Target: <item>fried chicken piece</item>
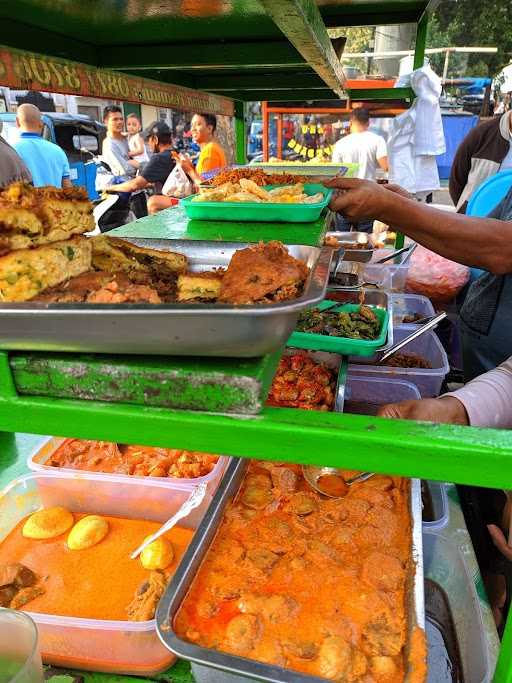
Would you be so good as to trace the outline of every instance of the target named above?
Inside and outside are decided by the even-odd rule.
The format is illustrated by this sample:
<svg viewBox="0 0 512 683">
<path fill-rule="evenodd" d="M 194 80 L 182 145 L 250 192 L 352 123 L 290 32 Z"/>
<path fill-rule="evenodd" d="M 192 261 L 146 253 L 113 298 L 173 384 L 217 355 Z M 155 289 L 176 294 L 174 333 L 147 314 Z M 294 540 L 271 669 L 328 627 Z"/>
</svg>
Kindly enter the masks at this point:
<svg viewBox="0 0 512 683">
<path fill-rule="evenodd" d="M 242 304 L 256 303 L 286 287 L 293 287 L 286 294 L 296 295 L 298 286 L 303 284 L 308 274 L 308 268 L 303 262 L 291 256 L 281 242 L 273 241 L 267 243 L 260 243 L 235 252 L 224 275 L 220 292 L 219 301 L 227 303 Z"/>
<path fill-rule="evenodd" d="M 139 587 L 133 599 L 127 607 L 127 612 L 129 620 L 136 621 L 148 621 L 154 618 L 157 605 L 165 590 L 167 583 L 167 579 L 164 573 L 158 569 L 150 572 L 149 578 Z"/>
</svg>

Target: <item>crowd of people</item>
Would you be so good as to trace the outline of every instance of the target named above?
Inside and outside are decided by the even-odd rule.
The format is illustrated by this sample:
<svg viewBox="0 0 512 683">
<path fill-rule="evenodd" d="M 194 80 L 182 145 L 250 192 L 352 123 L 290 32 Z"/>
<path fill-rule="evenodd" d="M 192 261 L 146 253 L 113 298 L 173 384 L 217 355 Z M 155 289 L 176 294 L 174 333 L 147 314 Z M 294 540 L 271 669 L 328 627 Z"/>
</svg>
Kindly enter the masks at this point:
<svg viewBox="0 0 512 683">
<path fill-rule="evenodd" d="M 173 204 L 172 199 L 162 194 L 164 186 L 174 168 L 178 165 L 189 179 L 193 191 L 202 181 L 202 174 L 227 165 L 226 154 L 215 137 L 217 122 L 215 115 L 199 113 L 194 115 L 191 122 L 190 135 L 194 145 L 198 151 L 197 160 L 185 153 L 182 139 L 174 134 L 166 122 L 155 121 L 143 130 L 140 119 L 133 112 L 125 118 L 121 107 L 114 105 L 105 106 L 103 117 L 106 133 L 102 146 L 102 158 L 111 170 L 116 182 L 105 189 L 109 191 L 135 193 L 139 198 L 139 203 L 132 204 L 137 217 L 169 207 Z M 12 148 L 0 134 L 0 186 L 4 186 L 15 180 L 30 182 L 37 187 L 49 185 L 62 188 L 71 186 L 69 162 L 64 151 L 57 145 L 43 137 L 43 124 L 41 112 L 35 105 L 25 103 L 17 108 L 16 124 L 19 130 L 19 138 Z M 149 190 L 151 194 L 146 204 L 146 195 L 140 190 Z"/>
</svg>

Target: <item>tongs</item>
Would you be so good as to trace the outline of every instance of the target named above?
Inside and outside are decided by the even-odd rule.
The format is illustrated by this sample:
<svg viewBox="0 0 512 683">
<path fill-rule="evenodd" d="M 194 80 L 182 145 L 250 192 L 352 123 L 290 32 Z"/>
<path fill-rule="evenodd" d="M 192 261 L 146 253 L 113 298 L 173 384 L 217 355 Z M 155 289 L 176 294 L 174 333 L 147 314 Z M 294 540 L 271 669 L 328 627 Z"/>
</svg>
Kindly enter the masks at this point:
<svg viewBox="0 0 512 683">
<path fill-rule="evenodd" d="M 381 364 L 389 357 L 426 332 L 434 328 L 447 316 L 447 312 L 442 312 L 428 319 L 428 321 L 421 325 L 413 332 L 400 341 L 393 345 L 378 359 L 377 364 Z"/>
<path fill-rule="evenodd" d="M 409 260 L 418 244 L 414 243 L 395 251 L 388 255 L 372 263 L 375 264 L 382 264 L 395 258 L 399 256 L 404 253 L 408 252 L 406 256 L 402 260 L 400 264 L 401 265 L 405 264 Z"/>
</svg>

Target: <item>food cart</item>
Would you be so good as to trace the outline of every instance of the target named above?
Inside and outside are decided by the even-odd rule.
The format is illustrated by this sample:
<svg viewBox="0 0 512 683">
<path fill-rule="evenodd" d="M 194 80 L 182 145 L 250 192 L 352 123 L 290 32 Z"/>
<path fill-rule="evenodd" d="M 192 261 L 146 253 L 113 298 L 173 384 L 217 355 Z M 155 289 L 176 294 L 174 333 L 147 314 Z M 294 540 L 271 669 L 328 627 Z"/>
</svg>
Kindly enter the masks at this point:
<svg viewBox="0 0 512 683">
<path fill-rule="evenodd" d="M 507 469 L 512 453 L 511 437 L 506 432 L 383 420 L 366 416 L 276 408 L 263 405 L 280 354 L 253 359 L 196 359 L 136 356 L 95 356 L 58 350 L 23 350 L 15 346 L 0 351 L 1 484 L 25 472 L 25 460 L 44 434 L 216 452 L 236 456 L 359 469 L 425 479 L 510 489 L 512 481 Z M 93 11 L 88 3 L 68 2 L 65 6 L 34 0 L 24 0 L 1 10 L 0 83 L 10 86 L 98 96 L 235 117 L 237 163 L 245 162 L 244 101 L 288 99 L 290 89 L 298 99 L 327 99 L 343 93 L 344 74 L 325 27 L 417 22 L 415 66 L 422 66 L 428 18 L 437 2 L 406 0 L 399 2 L 314 2 L 310 0 L 264 0 L 234 5 L 211 1 L 149 8 L 147 3 L 129 2 L 98 5 Z M 189 221 L 180 209 L 172 209 L 157 216 L 145 218 L 118 230 L 117 235 L 133 238 L 236 241 L 241 243 L 278 237 L 286 244 L 321 245 L 326 228 L 324 218 L 303 226 L 275 224 L 222 223 Z M 494 678 L 497 683 L 512 681 L 512 616 L 506 627 Z M 370 92 L 351 90 L 351 99 L 387 101 L 412 100 L 410 89 L 377 89 Z M 468 537 L 461 532 L 459 543 L 468 557 L 464 571 L 477 572 Z M 449 507 L 454 528 L 464 526 L 451 489 Z M 489 610 L 481 610 L 476 618 L 489 620 Z M 445 573 L 460 571 L 454 565 L 445 567 Z M 481 680 L 491 680 L 491 672 L 484 670 Z M 167 390 L 147 391 L 158 383 Z M 238 388 L 235 392 L 223 391 L 226 386 Z"/>
</svg>

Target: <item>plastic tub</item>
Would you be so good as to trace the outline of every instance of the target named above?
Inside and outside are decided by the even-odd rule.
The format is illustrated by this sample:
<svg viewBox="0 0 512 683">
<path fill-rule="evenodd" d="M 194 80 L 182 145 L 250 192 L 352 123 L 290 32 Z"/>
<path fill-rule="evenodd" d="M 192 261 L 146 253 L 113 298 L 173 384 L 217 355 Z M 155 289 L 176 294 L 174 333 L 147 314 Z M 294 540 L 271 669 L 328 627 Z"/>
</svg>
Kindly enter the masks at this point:
<svg viewBox="0 0 512 683">
<path fill-rule="evenodd" d="M 432 369 L 412 368 L 400 368 L 383 365 L 369 365 L 349 363 L 349 376 L 382 377 L 406 380 L 416 385 L 422 398 L 438 396 L 445 376 L 449 370 L 449 365 L 446 353 L 435 333 L 428 331 L 405 347 L 400 353 L 416 353 L 432 363 Z M 401 340 L 411 332 L 408 328 L 399 327 L 394 330 L 394 339 L 395 343 Z"/>
<path fill-rule="evenodd" d="M 423 541 L 424 575 L 441 586 L 448 597 L 457 637 L 465 683 L 491 683 L 495 664 L 492 659 L 486 640 L 480 608 L 474 582 L 459 546 L 450 536 L 424 530 Z"/>
<path fill-rule="evenodd" d="M 51 473 L 35 472 L 14 480 L 0 494 L 0 540 L 6 537 L 21 519 L 44 506 L 62 505 L 73 511 L 147 519 L 162 522 L 175 513 L 190 492 L 157 482 L 133 477 L 117 482 L 100 475 L 82 472 L 72 474 L 55 471 Z M 108 672 L 151 676 L 168 668 L 176 658 L 160 642 L 155 629 L 155 620 L 141 622 L 88 619 L 50 615 L 27 611 L 37 625 L 43 661 L 59 666 Z M 196 512 L 179 523 L 186 527 L 196 529 L 210 501 L 208 495 Z M 106 594 L 99 599 L 109 599 Z"/>
<path fill-rule="evenodd" d="M 423 317 L 435 316 L 435 310 L 430 300 L 424 296 L 412 294 L 391 294 L 393 305 L 393 323 L 394 327 L 407 326 L 409 330 L 415 323 L 402 323 L 404 316 L 417 314 Z"/>
<path fill-rule="evenodd" d="M 393 290 L 399 292 L 403 292 L 405 288 L 410 262 L 409 258 L 405 264 L 400 263 L 396 265 L 393 260 L 382 264 L 374 263 L 392 253 L 394 250 L 386 249 L 376 249 L 373 254 L 372 259 L 369 263 L 365 264 L 362 277 L 365 282 L 371 283 L 385 289 Z M 407 253 L 399 257 L 401 259 L 406 257 Z"/>
<path fill-rule="evenodd" d="M 221 202 L 208 201 L 202 202 L 194 201 L 192 196 L 181 200 L 181 204 L 184 208 L 187 215 L 190 219 L 207 220 L 262 222 L 278 222 L 307 223 L 318 219 L 324 208 L 328 205 L 333 191 L 326 188 L 322 184 L 309 183 L 304 185 L 304 192 L 309 195 L 313 195 L 319 192 L 323 192 L 323 199 L 319 202 L 307 204 L 301 203 L 293 203 Z M 272 185 L 264 188 L 268 190 L 281 186 Z"/>
<path fill-rule="evenodd" d="M 446 527 L 449 522 L 449 514 L 448 499 L 445 484 L 441 482 L 429 481 L 423 481 L 422 485 L 426 490 L 429 499 L 431 520 L 422 522 L 422 529 L 432 531 L 438 531 Z"/>
<path fill-rule="evenodd" d="M 346 355 L 367 356 L 373 355 L 377 350 L 385 345 L 387 338 L 389 318 L 389 311 L 377 306 L 370 306 L 380 322 L 380 334 L 375 340 L 354 339 L 346 337 L 340 337 L 306 332 L 294 331 L 286 344 L 293 347 L 312 350 L 322 350 Z M 351 303 L 341 304 L 331 309 L 331 312 L 354 312 L 359 311 L 361 305 Z M 321 310 L 328 308 L 335 302 L 328 300 L 324 300 L 316 307 Z"/>
<path fill-rule="evenodd" d="M 373 378 L 354 376 L 348 377 L 345 389 L 344 413 L 350 413 L 368 415 L 376 415 L 379 407 L 388 403 L 420 399 L 420 393 L 414 384 L 400 379 L 380 378 Z"/>
<path fill-rule="evenodd" d="M 141 480 L 160 483 L 165 488 L 169 486 L 175 490 L 186 491 L 186 496 L 198 483 L 207 482 L 207 492 L 212 496 L 219 484 L 230 458 L 222 455 L 213 470 L 205 476 L 191 479 L 167 477 L 143 477 L 120 474 L 114 474 L 95 472 L 94 474 L 113 482 L 122 484 L 126 481 Z M 68 468 L 56 468 L 45 464 L 49 458 L 60 446 L 66 439 L 58 437 L 47 437 L 47 441 L 43 445 L 39 445 L 29 456 L 27 460 L 27 466 L 31 471 L 52 473 L 61 472 L 75 475 L 87 471 Z"/>
</svg>

